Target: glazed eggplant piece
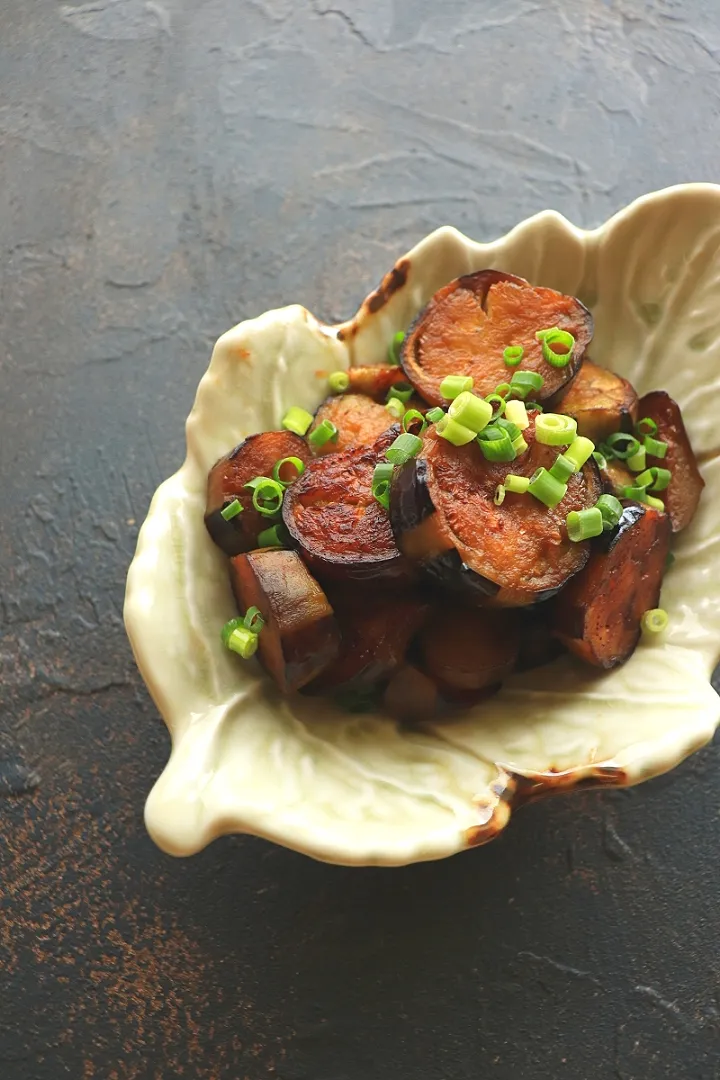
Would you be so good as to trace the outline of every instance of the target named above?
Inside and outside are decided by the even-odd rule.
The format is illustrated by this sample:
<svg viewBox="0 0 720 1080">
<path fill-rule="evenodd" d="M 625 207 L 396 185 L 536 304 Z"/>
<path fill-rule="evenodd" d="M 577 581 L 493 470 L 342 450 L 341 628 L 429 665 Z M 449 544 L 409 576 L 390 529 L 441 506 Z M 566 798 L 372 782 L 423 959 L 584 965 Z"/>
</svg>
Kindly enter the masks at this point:
<svg viewBox="0 0 720 1080">
<path fill-rule="evenodd" d="M 358 446 L 366 446 L 372 443 L 396 421 L 385 408 L 364 394 L 348 393 L 327 398 L 318 409 L 311 430 L 315 429 L 325 418 L 332 422 L 338 430 L 338 438 L 328 441 L 319 447 L 310 447 L 314 456 L 323 456 L 343 451 Z"/>
<path fill-rule="evenodd" d="M 399 720 L 408 723 L 418 722 L 431 719 L 438 709 L 440 702 L 438 689 L 434 681 L 412 664 L 404 664 L 393 675 L 385 690 L 383 704 L 389 714 Z"/>
<path fill-rule="evenodd" d="M 399 367 L 392 365 L 387 364 L 383 365 L 351 367 L 346 371 L 349 378 L 349 392 L 366 395 L 378 402 L 385 402 L 389 391 L 393 385 L 405 383 L 404 375 Z"/>
<path fill-rule="evenodd" d="M 307 445 L 302 438 L 288 431 L 271 431 L 249 436 L 214 465 L 208 476 L 205 524 L 214 542 L 228 555 L 232 556 L 257 547 L 258 534 L 268 527 L 268 519 L 254 508 L 252 500 L 253 492 L 244 488 L 246 483 L 258 476 L 271 476 L 273 467 L 277 461 L 287 457 L 296 457 L 305 463 L 311 458 Z M 237 499 L 244 509 L 228 522 L 222 516 L 222 511 Z"/>
<path fill-rule="evenodd" d="M 395 470 L 391 490 L 391 519 L 397 543 L 404 555 L 441 585 L 462 594 L 467 603 L 479 605 L 519 606 L 549 599 L 586 564 L 590 549 L 588 542 L 574 543 L 568 539 L 565 523 L 568 512 L 593 507 L 602 490 L 598 469 L 593 459 L 569 479 L 566 495 L 553 510 L 529 495 L 507 494 L 501 507 L 494 504 L 495 490 L 509 472 L 530 477 L 539 467 L 551 468 L 561 448 L 542 445 L 534 439 L 534 415 L 531 411 L 531 425 L 523 432 L 529 449 L 513 462 L 487 462 L 476 442 L 458 448 L 429 430 L 419 456 Z"/>
<path fill-rule="evenodd" d="M 340 643 L 340 632 L 331 606 L 320 586 L 311 575 L 296 552 L 278 549 L 264 549 L 232 557 L 230 565 L 231 584 L 240 611 L 244 612 L 253 606 L 259 609 L 265 622 L 258 639 L 258 658 L 283 693 L 299 689 L 315 678 L 331 664 L 338 654 Z"/>
<path fill-rule="evenodd" d="M 605 465 L 599 469 L 604 492 L 608 494 L 612 494 L 619 498 L 623 497 L 624 487 L 635 485 L 635 476 L 627 467 L 624 461 L 616 458 L 606 459 Z"/>
<path fill-rule="evenodd" d="M 557 598 L 553 613 L 554 633 L 570 651 L 591 665 L 607 669 L 622 663 L 632 654 L 640 637 L 642 614 L 658 605 L 671 534 L 669 515 L 639 504 L 626 503 L 618 527 L 597 539 L 595 548 L 584 570 L 575 577 Z"/>
<path fill-rule="evenodd" d="M 672 475 L 668 488 L 658 494 L 663 501 L 671 522 L 673 532 L 678 532 L 687 527 L 694 516 L 705 484 L 698 467 L 684 424 L 679 406 L 665 391 L 654 391 L 640 399 L 638 413 L 641 419 L 648 417 L 657 424 L 656 440 L 667 442 L 667 451 L 664 459 L 653 458 L 648 455 L 648 465 L 656 465 L 670 470 Z"/>
<path fill-rule="evenodd" d="M 463 608 L 444 604 L 434 611 L 420 635 L 419 642 L 422 670 L 434 680 L 442 695 L 450 700 L 466 699 L 470 695 L 499 686 L 515 665 L 520 647 L 520 625 L 517 612 L 511 610 L 495 611 Z"/>
<path fill-rule="evenodd" d="M 375 465 L 386 460 L 385 452 L 400 432 L 399 425 L 394 425 L 369 446 L 360 446 L 313 460 L 302 475 L 286 492 L 283 508 L 284 523 L 294 541 L 299 545 L 304 560 L 320 581 L 348 582 L 378 580 L 404 581 L 412 577 L 411 567 L 398 550 L 387 513 L 372 496 L 372 478 Z"/>
<path fill-rule="evenodd" d="M 428 616 L 429 604 L 418 595 L 388 594 L 384 591 L 367 595 L 367 590 L 361 588 L 342 594 L 331 592 L 334 612 L 341 632 L 340 651 L 335 661 L 305 690 L 309 693 L 328 693 L 340 690 L 358 692 L 381 688 L 405 659 L 410 642 Z"/>
<path fill-rule="evenodd" d="M 522 631 L 519 651 L 514 671 L 521 672 L 531 670 L 549 664 L 564 652 L 563 644 L 553 635 L 553 611 L 557 598 L 523 611 Z"/>
<path fill-rule="evenodd" d="M 524 351 L 519 368 L 540 373 L 544 380 L 543 388 L 533 395 L 534 400 L 550 403 L 566 390 L 579 370 L 594 329 L 591 313 L 576 299 L 546 288 L 532 286 L 524 279 L 492 270 L 484 270 L 454 280 L 436 293 L 409 329 L 402 346 L 401 361 L 407 378 L 423 398 L 434 405 L 444 404 L 439 384 L 449 374 L 473 376 L 473 393 L 483 396 L 495 391 L 498 385 L 509 380 L 513 370 L 504 363 L 503 354 L 506 346 L 521 345 Z M 571 333 L 576 340 L 569 363 L 562 367 L 552 365 L 544 358 L 541 343 L 535 336 L 538 331 L 555 327 Z"/>
<path fill-rule="evenodd" d="M 589 438 L 597 444 L 604 441 L 609 435 L 619 431 L 632 431 L 637 419 L 638 399 L 635 390 L 627 380 L 607 369 L 601 367 L 586 358 L 567 392 L 562 397 L 557 407 L 559 411 L 573 417 L 577 422 L 578 434 Z"/>
</svg>

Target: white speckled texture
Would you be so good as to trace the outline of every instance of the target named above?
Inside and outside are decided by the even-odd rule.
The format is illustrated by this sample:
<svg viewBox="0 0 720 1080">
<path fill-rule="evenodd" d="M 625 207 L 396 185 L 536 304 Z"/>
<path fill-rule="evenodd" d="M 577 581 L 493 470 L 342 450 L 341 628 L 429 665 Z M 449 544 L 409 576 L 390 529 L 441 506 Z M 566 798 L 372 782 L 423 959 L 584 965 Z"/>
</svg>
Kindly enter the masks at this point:
<svg viewBox="0 0 720 1080">
<path fill-rule="evenodd" d="M 475 244 L 450 227 L 434 232 L 409 253 L 408 281 L 373 315 L 364 304 L 345 343 L 298 305 L 270 312 L 236 327 L 219 339 L 187 423 L 187 459 L 154 496 L 128 577 L 124 618 L 138 664 L 173 738 L 171 759 L 148 798 L 145 821 L 154 840 L 171 854 L 190 855 L 224 832 L 252 832 L 325 860 L 354 864 L 397 864 L 449 855 L 499 832 L 511 815 L 503 794 L 503 776 L 565 772 L 568 785 L 597 775 L 598 766 L 615 769 L 613 782 L 633 783 L 670 768 L 711 738 L 720 716 L 720 701 L 708 682 L 720 650 L 720 587 L 714 565 L 720 543 L 720 449 L 714 404 L 720 382 L 720 187 L 686 185 L 646 196 L 593 232 L 580 231 L 552 211 L 531 218 L 491 245 Z M 404 328 L 437 288 L 459 275 L 490 265 L 578 296 L 592 309 L 597 324 L 591 356 L 630 378 L 641 392 L 664 387 L 680 402 L 707 485 L 697 518 L 675 545 L 676 560 L 663 585 L 662 603 L 671 612 L 671 627 L 661 640 L 642 644 L 625 667 L 600 677 L 568 659 L 509 681 L 497 697 L 448 724 L 411 734 L 376 716 L 347 716 L 314 701 L 289 704 L 278 696 L 255 662 L 244 663 L 222 649 L 218 629 L 234 612 L 225 558 L 212 544 L 203 525 L 206 474 L 215 460 L 249 433 L 274 427 L 290 403 L 313 408 L 323 398 L 327 371 L 381 360 L 391 333 Z"/>
</svg>

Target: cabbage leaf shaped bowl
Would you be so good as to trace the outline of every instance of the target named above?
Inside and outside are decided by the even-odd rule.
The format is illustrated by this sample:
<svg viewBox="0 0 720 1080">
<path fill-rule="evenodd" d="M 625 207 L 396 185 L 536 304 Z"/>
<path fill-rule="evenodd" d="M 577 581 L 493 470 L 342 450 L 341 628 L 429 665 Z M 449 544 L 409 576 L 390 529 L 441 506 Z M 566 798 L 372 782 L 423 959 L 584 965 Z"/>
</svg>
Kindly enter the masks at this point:
<svg viewBox="0 0 720 1080">
<path fill-rule="evenodd" d="M 494 838 L 507 825 L 514 807 L 543 793 L 589 786 L 630 785 L 666 771 L 711 739 L 720 715 L 720 700 L 708 681 L 720 654 L 720 440 L 717 405 L 720 396 L 720 187 L 693 183 L 644 196 L 594 231 L 581 231 L 553 211 L 526 220 L 493 244 L 476 244 L 451 227 L 438 228 L 398 262 L 348 323 L 325 326 L 299 305 L 271 311 L 237 326 L 218 339 L 188 420 L 185 464 L 154 495 L 128 576 L 124 618 L 138 666 L 172 736 L 172 755 L 146 801 L 146 823 L 153 840 L 168 853 L 189 856 L 223 833 L 251 833 L 333 863 L 394 865 L 443 857 Z M 665 578 L 661 602 L 671 615 L 670 628 L 655 641 L 643 641 L 627 664 L 609 673 L 595 673 L 568 657 L 506 681 L 499 695 L 451 720 L 406 729 L 379 715 L 342 713 L 332 703 L 282 698 L 254 660 L 245 663 L 222 647 L 219 629 L 235 612 L 225 556 L 213 546 L 203 523 L 207 471 L 218 458 L 250 433 L 276 427 L 290 404 L 314 410 L 326 393 L 327 373 L 351 365 L 383 362 L 391 335 L 405 328 L 435 291 L 453 278 L 488 266 L 579 297 L 596 318 L 592 358 L 630 378 L 640 392 L 663 387 L 679 402 L 707 485 L 696 518 L 674 544 L 676 560 Z"/>
</svg>

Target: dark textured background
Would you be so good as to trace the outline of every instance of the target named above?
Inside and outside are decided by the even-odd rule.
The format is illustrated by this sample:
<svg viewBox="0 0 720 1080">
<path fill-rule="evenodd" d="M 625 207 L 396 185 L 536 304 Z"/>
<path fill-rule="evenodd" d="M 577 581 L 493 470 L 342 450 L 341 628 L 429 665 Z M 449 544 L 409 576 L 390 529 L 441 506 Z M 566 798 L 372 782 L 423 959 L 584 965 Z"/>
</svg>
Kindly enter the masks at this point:
<svg viewBox="0 0 720 1080">
<path fill-rule="evenodd" d="M 450 221 L 480 240 L 493 238 L 530 213 L 551 205 L 581 225 L 594 225 L 644 191 L 679 181 L 719 179 L 720 5 L 714 0 L 104 0 L 75 6 L 50 0 L 0 0 L 0 794 L 0 1076 L 5 1080 L 168 1080 L 454 1080 L 490 1076 L 503 1080 L 709 1080 L 720 1077 L 720 822 L 717 748 L 706 750 L 669 776 L 632 791 L 580 795 L 524 810 L 499 842 L 443 863 L 393 871 L 332 869 L 251 839 L 225 839 L 191 861 L 176 862 L 154 850 L 141 825 L 143 799 L 168 754 L 167 736 L 133 666 L 121 621 L 125 573 L 152 491 L 182 461 L 184 420 L 215 337 L 239 319 L 296 300 L 329 320 L 347 316 L 398 255 L 435 225 Z"/>
</svg>

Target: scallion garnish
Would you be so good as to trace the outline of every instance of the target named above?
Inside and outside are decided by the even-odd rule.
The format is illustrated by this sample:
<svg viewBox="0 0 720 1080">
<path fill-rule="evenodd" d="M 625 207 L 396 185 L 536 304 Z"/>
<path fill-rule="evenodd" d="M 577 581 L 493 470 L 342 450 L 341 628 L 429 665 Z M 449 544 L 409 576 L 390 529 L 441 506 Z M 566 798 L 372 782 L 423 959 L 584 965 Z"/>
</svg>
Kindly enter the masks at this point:
<svg viewBox="0 0 720 1080">
<path fill-rule="evenodd" d="M 257 538 L 257 545 L 259 548 L 270 547 L 283 547 L 287 546 L 289 536 L 283 525 L 278 523 L 260 532 Z"/>
<path fill-rule="evenodd" d="M 530 423 L 525 402 L 521 400 L 510 399 L 506 402 L 505 413 L 505 418 L 515 424 L 521 430 L 527 429 Z"/>
<path fill-rule="evenodd" d="M 526 493 L 529 487 L 530 481 L 528 477 L 515 474 L 507 474 L 504 479 L 503 484 L 507 492 L 511 493 L 522 494 Z"/>
<path fill-rule="evenodd" d="M 341 393 L 347 390 L 350 384 L 350 381 L 348 373 L 344 371 L 336 371 L 331 373 L 328 381 L 331 392 L 336 393 Z"/>
<path fill-rule="evenodd" d="M 405 405 L 400 399 L 392 397 L 388 400 L 385 406 L 386 410 L 396 419 L 401 420 L 405 412 Z"/>
<path fill-rule="evenodd" d="M 239 499 L 235 499 L 221 510 L 221 516 L 226 521 L 230 521 L 244 511 Z"/>
<path fill-rule="evenodd" d="M 323 419 L 310 433 L 308 437 L 310 444 L 318 448 L 324 446 L 328 441 L 337 439 L 338 435 L 338 430 L 335 424 L 331 421 L 327 419 Z"/>
<path fill-rule="evenodd" d="M 445 411 L 440 407 L 434 407 L 425 414 L 427 420 L 432 423 L 435 424 L 439 422 L 445 414 Z"/>
<path fill-rule="evenodd" d="M 261 613 L 259 608 L 255 606 L 251 606 L 246 612 L 243 621 L 244 627 L 254 633 L 258 635 L 265 625 L 265 621 Z"/>
<path fill-rule="evenodd" d="M 261 514 L 265 516 L 273 516 L 281 509 L 284 493 L 284 488 L 279 482 L 268 477 L 257 476 L 243 486 L 253 491 L 252 500 L 254 508 Z"/>
<path fill-rule="evenodd" d="M 555 327 L 538 331 L 535 336 L 541 343 L 544 359 L 553 366 L 559 368 L 567 366 L 571 358 L 575 343 L 575 337 L 570 332 Z M 554 346 L 560 346 L 565 351 L 559 352 Z"/>
<path fill-rule="evenodd" d="M 510 438 L 513 442 L 521 436 L 521 431 L 518 426 L 506 417 L 499 417 L 495 419 L 494 424 L 503 431 L 506 431 Z"/>
<path fill-rule="evenodd" d="M 664 459 L 667 453 L 668 446 L 667 442 L 657 440 L 650 435 L 646 435 L 643 442 L 646 452 L 650 456 L 655 457 L 660 459 Z"/>
<path fill-rule="evenodd" d="M 589 438 L 582 436 L 577 436 L 566 450 L 563 455 L 574 464 L 576 473 L 580 470 L 594 452 L 595 448 L 595 444 Z"/>
<path fill-rule="evenodd" d="M 230 636 L 235 629 L 240 628 L 244 626 L 244 618 L 239 616 L 240 617 L 235 617 L 226 622 L 221 629 L 221 638 L 224 645 L 227 646 Z"/>
<path fill-rule="evenodd" d="M 663 501 L 649 494 L 644 487 L 634 486 L 624 486 L 621 492 L 623 498 L 639 502 L 647 505 L 656 510 L 664 511 L 665 507 Z"/>
<path fill-rule="evenodd" d="M 398 331 L 394 335 L 388 348 L 388 360 L 391 365 L 398 366 L 400 365 L 400 349 L 404 341 L 405 335 L 402 331 Z"/>
<path fill-rule="evenodd" d="M 412 433 L 416 435 L 422 435 L 428 426 L 426 419 L 420 411 L 416 409 L 408 409 L 405 413 L 402 419 L 402 427 L 405 432 L 409 431 L 419 423 L 420 425 L 419 430 L 413 430 Z"/>
<path fill-rule="evenodd" d="M 607 468 L 607 460 L 603 454 L 599 451 L 595 451 L 591 454 L 593 458 L 597 464 L 599 469 L 603 470 Z"/>
<path fill-rule="evenodd" d="M 653 491 L 660 491 L 665 490 L 670 482 L 672 475 L 671 471 L 667 469 L 655 467 L 650 467 L 635 478 L 636 486 Z"/>
<path fill-rule="evenodd" d="M 510 367 L 516 367 L 520 362 L 524 353 L 524 349 L 522 345 L 506 346 L 503 352 L 503 359 L 506 365 Z"/>
<path fill-rule="evenodd" d="M 503 484 L 499 484 L 496 488 L 494 495 L 493 501 L 495 505 L 500 506 L 504 502 L 506 491 L 506 489 Z"/>
<path fill-rule="evenodd" d="M 493 424 L 486 427 L 477 437 L 477 441 L 486 460 L 493 461 L 514 461 L 517 455 L 510 437 L 509 433 L 497 425 Z"/>
<path fill-rule="evenodd" d="M 421 449 L 424 441 L 419 437 L 410 433 L 406 432 L 398 436 L 385 452 L 386 459 L 394 465 L 402 465 L 418 454 Z"/>
<path fill-rule="evenodd" d="M 543 377 L 537 373 L 532 371 L 521 370 L 513 373 L 510 381 L 511 391 L 517 398 L 526 399 L 531 391 L 536 392 L 542 388 L 544 381 Z"/>
<path fill-rule="evenodd" d="M 397 399 L 404 403 L 407 402 L 414 392 L 413 387 L 406 383 L 401 383 L 392 386 L 388 391 L 386 400 L 389 401 L 393 398 Z"/>
<path fill-rule="evenodd" d="M 669 615 L 664 609 L 656 608 L 645 611 L 641 618 L 641 628 L 644 632 L 654 634 L 663 632 L 669 624 Z"/>
<path fill-rule="evenodd" d="M 550 475 L 549 471 L 543 467 L 535 471 L 529 482 L 527 491 L 549 508 L 552 509 L 562 501 L 567 491 L 567 485 Z"/>
<path fill-rule="evenodd" d="M 468 391 L 464 391 L 453 400 L 448 409 L 448 416 L 458 423 L 471 430 L 476 434 L 483 430 L 492 418 L 493 410 L 490 403 Z"/>
<path fill-rule="evenodd" d="M 640 472 L 644 470 L 646 465 L 646 450 L 643 444 L 641 445 L 636 453 L 627 459 L 626 462 L 628 469 L 633 472 Z"/>
<path fill-rule="evenodd" d="M 646 417 L 639 420 L 635 426 L 635 431 L 637 435 L 643 437 L 646 435 L 654 436 L 658 430 L 656 422 L 651 417 Z"/>
<path fill-rule="evenodd" d="M 273 467 L 272 474 L 273 479 L 281 484 L 282 488 L 286 488 L 305 471 L 305 466 L 301 459 L 291 456 L 277 461 Z M 290 478 L 284 479 L 282 475 L 283 469 L 290 467 L 295 472 Z"/>
<path fill-rule="evenodd" d="M 312 422 L 313 418 L 312 414 L 299 407 L 293 406 L 285 414 L 281 422 L 282 427 L 300 436 L 304 436 L 308 430 Z"/>
<path fill-rule="evenodd" d="M 435 430 L 438 435 L 456 446 L 463 446 L 473 441 L 477 436 L 476 432 L 455 420 L 447 414 L 445 414 L 436 424 Z"/>
<path fill-rule="evenodd" d="M 508 397 L 512 388 L 510 382 L 505 382 L 498 384 L 493 392 L 505 399 Z"/>
<path fill-rule="evenodd" d="M 613 528 L 619 523 L 623 510 L 622 505 L 616 497 L 610 494 L 603 494 L 598 499 L 595 505 L 601 512 L 605 529 Z"/>
<path fill-rule="evenodd" d="M 559 454 L 549 471 L 550 475 L 561 482 L 566 484 L 570 477 L 574 474 L 575 470 L 574 463 L 563 454 Z"/>
<path fill-rule="evenodd" d="M 517 457 L 522 454 L 528 449 L 528 445 L 521 432 L 516 439 L 512 440 L 512 445 Z"/>
<path fill-rule="evenodd" d="M 486 396 L 485 401 L 492 406 L 492 419 L 494 420 L 503 415 L 505 410 L 506 401 L 502 396 L 496 393 L 493 393 Z"/>
<path fill-rule="evenodd" d="M 471 376 L 453 375 L 448 375 L 441 381 L 439 389 L 442 396 L 448 400 L 454 400 L 461 392 L 472 390 L 473 384 L 473 379 Z"/>
<path fill-rule="evenodd" d="M 540 403 L 533 401 L 526 401 L 526 408 L 528 412 L 533 411 L 540 413 L 544 413 L 544 407 Z"/>
<path fill-rule="evenodd" d="M 607 437 L 607 444 L 611 449 L 614 456 L 622 460 L 627 460 L 637 454 L 640 448 L 640 443 L 633 435 L 622 432 L 616 432 Z"/>
<path fill-rule="evenodd" d="M 535 419 L 535 433 L 537 441 L 545 445 L 557 446 L 571 444 L 577 435 L 577 423 L 575 419 L 564 414 L 552 413 L 544 413 Z"/>
<path fill-rule="evenodd" d="M 582 510 L 569 512 L 566 518 L 566 523 L 569 539 L 573 542 L 581 542 L 599 535 L 604 531 L 604 521 L 602 513 L 598 506 Z"/>
<path fill-rule="evenodd" d="M 258 633 L 249 630 L 244 624 L 244 618 L 235 618 L 226 623 L 221 632 L 222 639 L 225 646 L 245 659 L 252 657 L 257 650 L 258 644 Z"/>
</svg>

